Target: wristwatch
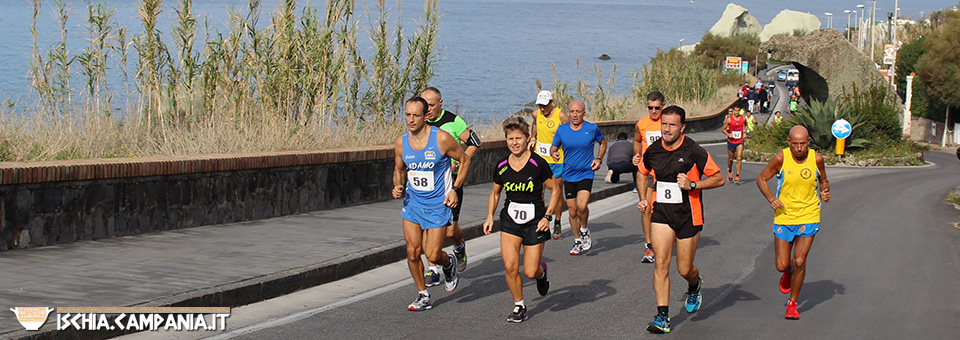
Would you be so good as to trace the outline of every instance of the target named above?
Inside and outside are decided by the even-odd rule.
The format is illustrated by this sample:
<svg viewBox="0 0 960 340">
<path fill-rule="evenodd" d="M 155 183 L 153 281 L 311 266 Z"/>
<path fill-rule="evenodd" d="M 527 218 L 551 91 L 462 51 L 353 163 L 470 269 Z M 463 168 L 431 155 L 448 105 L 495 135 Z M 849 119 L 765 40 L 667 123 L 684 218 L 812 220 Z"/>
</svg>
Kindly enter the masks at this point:
<svg viewBox="0 0 960 340">
<path fill-rule="evenodd" d="M 695 190 L 696 188 L 696 182 L 690 182 L 690 184 L 691 190 Z"/>
<path fill-rule="evenodd" d="M 553 216 L 551 215 L 544 215 L 543 219 L 544 218 L 547 219 L 548 222 L 552 222 L 553 218 Z"/>
</svg>

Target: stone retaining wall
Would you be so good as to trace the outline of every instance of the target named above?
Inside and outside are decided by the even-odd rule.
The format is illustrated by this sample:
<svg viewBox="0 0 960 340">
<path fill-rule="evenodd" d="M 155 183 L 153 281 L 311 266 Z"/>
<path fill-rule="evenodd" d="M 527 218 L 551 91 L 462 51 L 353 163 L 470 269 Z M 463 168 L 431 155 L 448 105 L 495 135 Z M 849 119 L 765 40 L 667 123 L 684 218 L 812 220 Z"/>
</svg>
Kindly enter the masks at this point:
<svg viewBox="0 0 960 340">
<path fill-rule="evenodd" d="M 0 163 L 0 251 L 59 244 L 215 224 L 239 222 L 367 203 L 390 199 L 394 158 L 392 145 L 310 152 L 288 152 L 85 160 L 18 163 Z M 474 157 L 467 184 L 490 182 L 495 167 L 489 166 L 508 154 L 503 139 L 485 140 L 481 151 Z M 625 132 L 633 139 L 635 121 L 612 121 L 598 123 L 608 140 L 614 141 L 618 132 Z M 689 131 L 719 127 L 724 116 L 692 117 L 687 123 Z"/>
</svg>

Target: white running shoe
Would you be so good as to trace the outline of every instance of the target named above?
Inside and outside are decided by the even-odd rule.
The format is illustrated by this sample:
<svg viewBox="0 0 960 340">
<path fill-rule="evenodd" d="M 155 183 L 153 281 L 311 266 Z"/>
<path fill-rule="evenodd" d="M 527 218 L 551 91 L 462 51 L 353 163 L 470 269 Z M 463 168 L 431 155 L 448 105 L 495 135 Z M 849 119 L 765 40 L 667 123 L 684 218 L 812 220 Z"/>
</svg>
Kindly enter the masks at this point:
<svg viewBox="0 0 960 340">
<path fill-rule="evenodd" d="M 451 265 L 449 270 L 445 268 L 441 269 L 444 273 L 445 279 L 445 290 L 449 292 L 454 291 L 457 287 L 459 282 L 459 278 L 457 268 L 457 261 L 456 257 L 452 254 L 448 254 L 450 261 Z"/>
<path fill-rule="evenodd" d="M 592 247 L 593 243 L 589 233 L 589 229 L 585 232 L 581 232 L 581 237 L 583 244 L 583 251 L 589 251 Z"/>
</svg>

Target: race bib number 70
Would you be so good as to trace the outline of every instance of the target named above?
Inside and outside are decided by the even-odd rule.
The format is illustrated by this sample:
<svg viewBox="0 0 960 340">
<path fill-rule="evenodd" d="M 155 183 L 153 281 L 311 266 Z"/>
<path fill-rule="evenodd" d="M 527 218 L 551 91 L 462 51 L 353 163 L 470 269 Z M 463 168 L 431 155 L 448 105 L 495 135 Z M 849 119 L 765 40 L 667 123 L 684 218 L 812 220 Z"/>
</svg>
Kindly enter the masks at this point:
<svg viewBox="0 0 960 340">
<path fill-rule="evenodd" d="M 669 182 L 657 181 L 656 202 L 661 203 L 665 203 L 676 204 L 683 203 L 683 199 L 680 187 L 676 182 Z"/>
<path fill-rule="evenodd" d="M 535 205 L 532 203 L 520 203 L 512 202 L 507 206 L 508 213 L 513 220 L 518 224 L 524 224 L 530 222 L 535 216 Z"/>
</svg>

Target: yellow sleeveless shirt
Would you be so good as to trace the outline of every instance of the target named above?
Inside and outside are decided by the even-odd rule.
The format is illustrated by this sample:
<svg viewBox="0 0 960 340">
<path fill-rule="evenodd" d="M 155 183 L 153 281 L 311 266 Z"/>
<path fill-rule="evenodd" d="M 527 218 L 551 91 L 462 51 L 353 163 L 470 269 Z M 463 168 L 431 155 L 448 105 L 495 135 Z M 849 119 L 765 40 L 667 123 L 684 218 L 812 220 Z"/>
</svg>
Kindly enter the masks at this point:
<svg viewBox="0 0 960 340">
<path fill-rule="evenodd" d="M 560 117 L 562 110 L 556 107 L 550 117 L 545 117 L 539 108 L 534 113 L 536 118 L 537 132 L 535 152 L 543 157 L 549 164 L 563 164 L 564 156 L 562 146 L 559 150 L 560 157 L 558 161 L 554 161 L 550 153 L 550 149 L 552 145 L 553 138 L 558 128 L 562 123 Z"/>
<path fill-rule="evenodd" d="M 774 224 L 795 225 L 820 222 L 821 201 L 819 195 L 819 180 L 820 174 L 816 164 L 816 154 L 814 150 L 808 150 L 808 156 L 801 165 L 796 162 L 789 148 L 783 150 L 784 158 L 781 170 L 777 175 L 777 197 L 786 207 L 775 210 Z"/>
</svg>

